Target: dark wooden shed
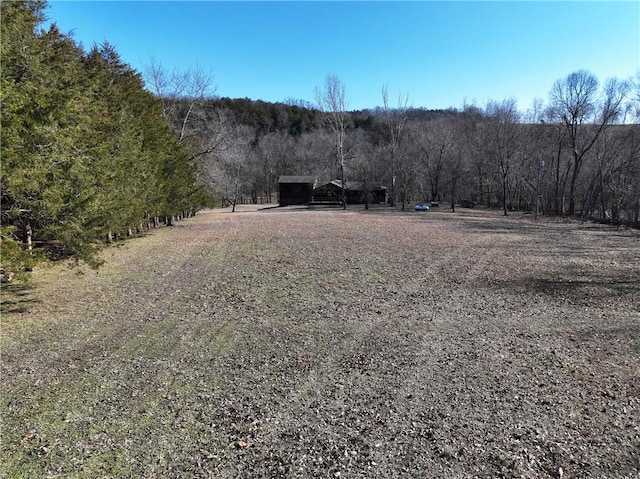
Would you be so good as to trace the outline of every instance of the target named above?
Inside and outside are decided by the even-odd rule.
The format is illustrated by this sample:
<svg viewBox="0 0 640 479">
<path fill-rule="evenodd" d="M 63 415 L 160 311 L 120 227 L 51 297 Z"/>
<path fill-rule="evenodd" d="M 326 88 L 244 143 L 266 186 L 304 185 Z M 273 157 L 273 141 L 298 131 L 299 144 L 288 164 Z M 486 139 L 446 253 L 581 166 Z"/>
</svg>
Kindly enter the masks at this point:
<svg viewBox="0 0 640 479">
<path fill-rule="evenodd" d="M 319 202 L 340 202 L 342 195 L 342 182 L 339 180 L 333 180 L 331 182 L 321 185 L 314 189 L 314 201 Z M 365 191 L 364 184 L 360 182 L 351 182 L 347 181 L 346 186 L 347 204 L 361 204 L 365 203 Z M 387 198 L 387 188 L 376 184 L 371 184 L 366 187 L 369 203 L 384 203 Z"/>
<path fill-rule="evenodd" d="M 387 201 L 387 187 L 376 184 L 368 184 L 365 191 L 364 183 L 360 182 L 346 182 L 347 188 L 347 201 L 351 204 L 361 204 L 365 203 L 365 193 L 367 196 L 368 202 L 372 204 L 383 203 Z"/>
<path fill-rule="evenodd" d="M 283 175 L 278 179 L 279 193 L 279 205 L 282 206 L 307 204 L 312 201 L 313 191 L 317 181 L 315 177 L 311 176 L 291 176 Z"/>
<path fill-rule="evenodd" d="M 314 202 L 319 203 L 333 203 L 338 204 L 341 202 L 342 194 L 342 188 L 340 180 L 332 180 L 334 181 L 317 186 L 313 191 L 313 198 Z"/>
</svg>

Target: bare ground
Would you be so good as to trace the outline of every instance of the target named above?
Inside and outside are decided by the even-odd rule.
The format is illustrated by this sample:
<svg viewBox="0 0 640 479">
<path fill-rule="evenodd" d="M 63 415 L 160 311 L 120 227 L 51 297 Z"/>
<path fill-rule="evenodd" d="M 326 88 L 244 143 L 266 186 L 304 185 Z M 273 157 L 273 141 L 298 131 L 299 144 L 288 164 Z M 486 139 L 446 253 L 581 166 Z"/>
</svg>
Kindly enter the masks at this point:
<svg viewBox="0 0 640 479">
<path fill-rule="evenodd" d="M 2 416 L 0 470 L 3 477 L 185 477 L 233 478 L 288 477 L 356 478 L 579 477 L 639 478 L 640 474 L 640 240 L 638 232 L 513 215 L 507 218 L 483 210 L 413 212 L 244 208 L 238 213 L 217 209 L 104 252 L 107 263 L 99 272 L 59 265 L 38 270 L 30 288 L 4 288 L 2 324 Z"/>
</svg>

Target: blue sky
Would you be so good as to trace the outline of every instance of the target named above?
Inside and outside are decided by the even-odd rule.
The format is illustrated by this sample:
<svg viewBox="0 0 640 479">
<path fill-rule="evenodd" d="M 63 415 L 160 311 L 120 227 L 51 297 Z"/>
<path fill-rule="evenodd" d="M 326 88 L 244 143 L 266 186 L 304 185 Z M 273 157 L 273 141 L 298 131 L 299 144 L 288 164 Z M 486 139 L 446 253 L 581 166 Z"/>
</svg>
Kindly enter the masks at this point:
<svg viewBox="0 0 640 479">
<path fill-rule="evenodd" d="M 430 108 L 462 107 L 465 102 L 483 106 L 489 100 L 517 99 L 521 111 L 530 107 L 534 98 L 546 99 L 554 81 L 582 68 L 592 71 L 602 81 L 610 77 L 629 78 L 640 70 L 640 1 L 485 2 L 481 1 L 348 2 L 136 1 L 72 1 L 50 0 L 46 15 L 88 50 L 94 43 L 110 42 L 124 61 L 142 73 L 152 57 L 167 69 L 186 69 L 196 66 L 213 74 L 218 96 L 258 99 L 275 102 L 291 98 L 314 102 L 314 88 L 322 85 L 327 74 L 335 74 L 345 84 L 350 110 L 381 106 L 381 86 L 387 85 L 392 106 L 400 94 L 409 96 L 410 106 Z"/>
</svg>

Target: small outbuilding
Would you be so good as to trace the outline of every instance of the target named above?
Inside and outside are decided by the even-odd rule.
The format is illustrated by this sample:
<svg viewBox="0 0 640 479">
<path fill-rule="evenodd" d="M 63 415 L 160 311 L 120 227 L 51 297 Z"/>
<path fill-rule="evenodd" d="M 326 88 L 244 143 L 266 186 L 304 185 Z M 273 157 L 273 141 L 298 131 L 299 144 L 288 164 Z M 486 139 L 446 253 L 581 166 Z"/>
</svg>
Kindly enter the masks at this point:
<svg viewBox="0 0 640 479">
<path fill-rule="evenodd" d="M 313 191 L 313 201 L 316 203 L 340 203 L 342 198 L 342 184 L 340 180 L 333 180 L 331 182 L 317 186 Z"/>
<path fill-rule="evenodd" d="M 386 202 L 387 197 L 387 188 L 383 186 L 374 184 L 368 185 L 365 192 L 364 183 L 360 182 L 346 181 L 346 199 L 348 204 L 363 204 L 368 197 L 368 202 L 373 204 Z M 314 202 L 327 202 L 336 203 L 340 202 L 343 194 L 342 182 L 338 179 L 322 185 L 314 189 Z"/>
<path fill-rule="evenodd" d="M 312 200 L 314 188 L 317 180 L 316 177 L 310 176 L 293 176 L 283 175 L 278 179 L 279 195 L 279 206 L 298 205 L 302 205 L 310 203 Z"/>
<path fill-rule="evenodd" d="M 368 184 L 366 188 L 363 182 L 346 182 L 347 188 L 347 201 L 351 204 L 364 204 L 368 198 L 368 203 L 372 204 L 385 203 L 387 200 L 387 187 L 376 184 Z"/>
</svg>

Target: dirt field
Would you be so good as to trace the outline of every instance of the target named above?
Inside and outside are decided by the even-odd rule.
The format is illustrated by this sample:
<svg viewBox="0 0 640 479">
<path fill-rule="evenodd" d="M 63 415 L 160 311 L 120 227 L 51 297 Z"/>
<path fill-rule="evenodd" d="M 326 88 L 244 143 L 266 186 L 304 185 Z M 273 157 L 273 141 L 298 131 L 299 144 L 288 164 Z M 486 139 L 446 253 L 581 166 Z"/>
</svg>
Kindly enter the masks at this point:
<svg viewBox="0 0 640 479">
<path fill-rule="evenodd" d="M 476 210 L 413 212 L 279 208 L 258 210 L 245 207 L 238 213 L 218 209 L 103 252 L 107 263 L 98 271 L 58 266 L 37 270 L 31 288 L 3 290 L 1 477 L 102 478 L 112 477 L 185 478 L 261 478 L 265 477 L 374 478 L 564 477 L 637 478 L 640 474 L 640 238 L 638 232 L 521 216 Z"/>
</svg>

